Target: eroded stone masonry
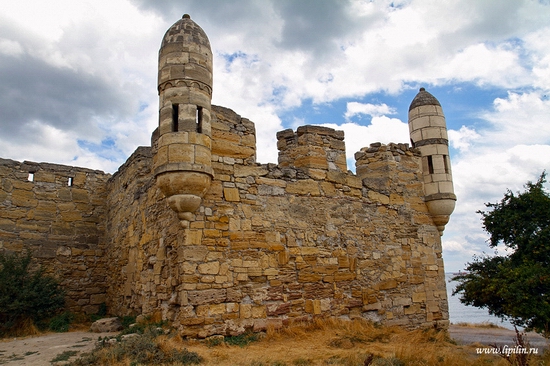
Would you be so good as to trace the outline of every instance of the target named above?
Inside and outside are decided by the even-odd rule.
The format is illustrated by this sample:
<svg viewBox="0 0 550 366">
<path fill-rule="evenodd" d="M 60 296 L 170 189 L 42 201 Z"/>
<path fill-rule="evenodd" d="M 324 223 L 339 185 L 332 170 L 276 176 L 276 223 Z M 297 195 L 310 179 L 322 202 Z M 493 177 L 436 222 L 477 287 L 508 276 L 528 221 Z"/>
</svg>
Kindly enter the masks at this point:
<svg viewBox="0 0 550 366">
<path fill-rule="evenodd" d="M 166 32 L 159 55 L 159 128 L 152 133 L 152 147 L 140 147 L 114 175 L 82 168 L 0 159 L 0 249 L 10 251 L 32 250 L 37 261 L 60 279 L 67 290 L 69 309 L 94 314 L 104 302 L 110 313 L 117 315 L 160 313 L 186 336 L 235 335 L 249 329 L 260 331 L 270 325 L 279 327 L 290 321 L 323 316 L 366 319 L 409 328 L 448 325 L 448 308 L 440 237 L 454 207 L 445 122 L 439 101 L 422 88 L 411 104 L 409 119 L 412 144 L 371 144 L 355 154 L 356 174 L 347 169 L 343 132 L 313 125 L 278 132 L 279 164 L 256 163 L 255 124 L 226 108 L 210 105 L 212 89 L 212 56 L 207 34 L 186 15 Z"/>
</svg>

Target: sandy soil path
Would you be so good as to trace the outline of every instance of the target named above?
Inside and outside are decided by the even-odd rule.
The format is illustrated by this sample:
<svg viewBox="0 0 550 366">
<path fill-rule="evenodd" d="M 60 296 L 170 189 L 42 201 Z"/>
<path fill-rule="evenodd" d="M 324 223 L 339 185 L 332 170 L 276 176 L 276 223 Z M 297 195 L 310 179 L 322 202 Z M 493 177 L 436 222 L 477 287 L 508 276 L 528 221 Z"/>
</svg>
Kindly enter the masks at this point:
<svg viewBox="0 0 550 366">
<path fill-rule="evenodd" d="M 515 347 L 514 338 L 516 335 L 515 331 L 501 328 L 486 328 L 466 327 L 451 325 L 449 328 L 449 333 L 451 337 L 460 344 L 467 344 L 478 343 L 484 345 L 493 345 L 502 346 Z M 549 344 L 547 340 L 539 334 L 532 332 L 527 333 L 526 337 L 531 347 L 538 347 L 540 354 L 544 348 L 548 348 Z"/>
<path fill-rule="evenodd" d="M 68 332 L 70 333 L 56 333 L 33 337 L 29 337 L 17 339 L 7 339 L 0 341 L 0 365 L 50 366 L 54 358 L 66 351 L 72 351 L 77 353 L 69 359 L 74 359 L 83 353 L 91 351 L 95 346 L 98 337 L 112 336 L 119 333 Z M 53 363 L 53 365 L 60 365 L 64 362 Z"/>
</svg>

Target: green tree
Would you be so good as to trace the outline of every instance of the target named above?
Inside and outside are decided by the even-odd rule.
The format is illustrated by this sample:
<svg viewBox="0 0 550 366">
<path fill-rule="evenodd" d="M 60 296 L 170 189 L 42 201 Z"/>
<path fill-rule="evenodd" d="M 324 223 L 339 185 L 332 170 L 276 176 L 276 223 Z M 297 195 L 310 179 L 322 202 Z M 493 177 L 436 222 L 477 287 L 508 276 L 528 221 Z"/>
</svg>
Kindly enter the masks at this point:
<svg viewBox="0 0 550 366">
<path fill-rule="evenodd" d="M 35 324 L 55 314 L 64 306 L 64 293 L 54 278 L 44 274 L 42 269 L 30 270 L 31 259 L 31 253 L 23 254 L 7 254 L 0 251 L 0 335 L 9 334 L 23 324 L 25 320 L 31 319 Z"/>
<path fill-rule="evenodd" d="M 510 254 L 502 255 L 475 257 L 473 261 L 467 265 L 466 272 L 452 278 L 459 283 L 453 293 L 461 295 L 460 301 L 465 304 L 488 309 L 489 313 L 501 318 L 510 320 L 514 325 L 523 326 L 543 334 L 546 338 L 550 336 L 550 196 L 544 188 L 546 174 L 542 173 L 537 183 L 528 182 L 525 186 L 526 190 L 515 194 L 508 190 L 501 202 L 485 204 L 491 211 L 478 211 L 482 216 L 483 228 L 490 234 L 489 245 L 492 249 L 503 243 L 509 249 Z"/>
</svg>

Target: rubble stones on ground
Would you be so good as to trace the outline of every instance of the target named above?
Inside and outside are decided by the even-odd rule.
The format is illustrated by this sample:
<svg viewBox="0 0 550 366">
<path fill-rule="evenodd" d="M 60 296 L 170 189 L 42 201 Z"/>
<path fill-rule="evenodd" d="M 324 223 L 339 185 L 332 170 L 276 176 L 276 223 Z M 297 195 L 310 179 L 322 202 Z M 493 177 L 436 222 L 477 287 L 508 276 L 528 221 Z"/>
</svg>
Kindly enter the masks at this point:
<svg viewBox="0 0 550 366">
<path fill-rule="evenodd" d="M 116 332 L 123 329 L 122 323 L 118 317 L 112 317 L 110 318 L 106 318 L 100 319 L 94 322 L 91 326 L 90 331 L 96 333 Z"/>
</svg>

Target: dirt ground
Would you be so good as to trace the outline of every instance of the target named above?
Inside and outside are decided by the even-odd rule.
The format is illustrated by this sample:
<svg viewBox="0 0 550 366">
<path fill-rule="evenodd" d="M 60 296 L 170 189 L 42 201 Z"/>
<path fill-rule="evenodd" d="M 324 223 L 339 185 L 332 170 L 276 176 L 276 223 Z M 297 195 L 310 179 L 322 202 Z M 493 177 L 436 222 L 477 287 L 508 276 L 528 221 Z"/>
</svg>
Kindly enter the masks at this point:
<svg viewBox="0 0 550 366">
<path fill-rule="evenodd" d="M 77 331 L 79 332 L 55 333 L 32 337 L 9 339 L 0 340 L 0 365 L 42 366 L 57 365 L 61 365 L 65 362 L 60 362 L 52 363 L 51 361 L 64 352 L 69 351 L 75 355 L 69 359 L 76 359 L 81 353 L 89 352 L 94 348 L 98 337 L 112 336 L 119 333 L 96 333 Z"/>
<path fill-rule="evenodd" d="M 516 335 L 515 331 L 501 328 L 464 327 L 462 326 L 451 325 L 449 328 L 450 337 L 455 340 L 459 344 L 467 344 L 478 343 L 484 345 L 493 345 L 502 346 L 506 345 L 510 347 L 515 346 L 514 339 Z M 526 338 L 531 348 L 538 347 L 541 354 L 542 349 L 549 347 L 549 343 L 539 334 L 532 332 L 526 334 Z"/>
<path fill-rule="evenodd" d="M 98 337 L 112 336 L 118 333 L 94 333 L 80 331 L 65 333 L 53 333 L 40 336 L 15 339 L 8 339 L 0 340 L 0 365 L 42 366 L 61 365 L 66 362 L 52 362 L 56 357 L 64 352 L 70 352 L 74 354 L 68 360 L 74 359 L 83 353 L 91 351 L 94 347 Z M 485 345 L 493 345 L 491 344 L 514 346 L 515 331 L 498 328 L 485 328 L 465 327 L 452 325 L 449 329 L 450 336 L 459 344 L 466 344 L 477 343 Z M 548 347 L 548 342 L 540 335 L 530 332 L 527 337 L 531 347 L 538 347 L 541 354 L 543 349 Z"/>
</svg>

